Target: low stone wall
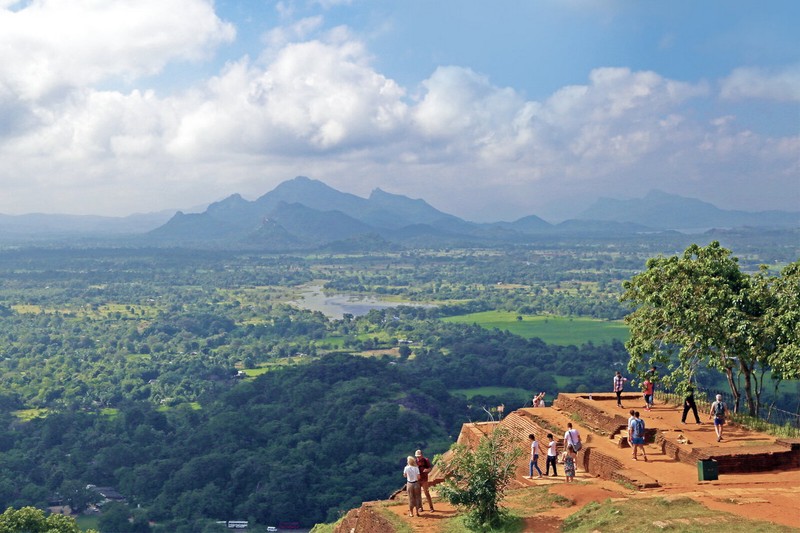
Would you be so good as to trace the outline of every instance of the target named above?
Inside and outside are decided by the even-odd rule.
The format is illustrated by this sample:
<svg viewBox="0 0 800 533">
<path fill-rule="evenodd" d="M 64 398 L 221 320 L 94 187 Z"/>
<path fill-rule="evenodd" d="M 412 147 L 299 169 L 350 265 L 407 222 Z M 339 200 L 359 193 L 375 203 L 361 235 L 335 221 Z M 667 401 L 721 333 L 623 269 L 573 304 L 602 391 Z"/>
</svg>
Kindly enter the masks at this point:
<svg viewBox="0 0 800 533">
<path fill-rule="evenodd" d="M 609 479 L 641 489 L 658 487 L 659 484 L 657 480 L 640 471 L 628 468 L 623 462 L 618 459 L 608 455 L 593 447 L 587 446 L 578 453 L 578 463 L 584 471 L 604 479 Z"/>
<path fill-rule="evenodd" d="M 710 447 L 700 448 L 691 448 L 659 433 L 656 438 L 656 444 L 660 445 L 666 455 L 685 464 L 696 465 L 697 461 L 702 460 L 713 459 L 717 461 L 718 473 L 723 474 L 762 472 L 779 469 L 789 469 L 800 468 L 800 440 L 794 439 L 776 439 L 775 444 L 762 446 L 729 448 Z"/>
<path fill-rule="evenodd" d="M 605 454 L 593 447 L 587 446 L 578 453 L 578 463 L 583 470 L 593 475 L 606 479 L 613 479 L 616 472 L 622 470 L 626 467 L 620 460 Z"/>
<path fill-rule="evenodd" d="M 589 427 L 602 436 L 612 437 L 621 431 L 627 430 L 628 418 L 620 415 L 606 413 L 595 406 L 594 401 L 589 399 L 589 395 L 571 395 L 559 394 L 553 406 L 564 412 L 572 413 L 573 418 L 577 418 L 581 420 L 580 424 Z M 645 442 L 651 443 L 656 441 L 657 429 L 648 427 L 645 431 Z M 615 400 L 617 396 L 593 394 L 592 398 L 599 400 Z M 640 396 L 632 394 L 622 394 L 622 401 L 638 400 Z"/>
<path fill-rule="evenodd" d="M 564 412 L 572 413 L 572 416 L 581 420 L 581 424 L 589 427 L 606 436 L 610 436 L 627 427 L 627 418 L 619 415 L 614 415 L 608 414 L 598 409 L 592 405 L 593 401 L 588 399 L 588 396 L 566 395 L 561 393 L 552 405 Z"/>
</svg>

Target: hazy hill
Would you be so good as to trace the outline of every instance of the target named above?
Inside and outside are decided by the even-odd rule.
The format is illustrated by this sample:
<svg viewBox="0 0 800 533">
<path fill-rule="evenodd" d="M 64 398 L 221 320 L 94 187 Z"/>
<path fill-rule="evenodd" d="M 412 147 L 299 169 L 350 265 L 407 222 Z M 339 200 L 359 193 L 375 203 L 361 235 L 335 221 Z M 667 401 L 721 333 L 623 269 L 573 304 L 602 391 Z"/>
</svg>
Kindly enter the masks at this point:
<svg viewBox="0 0 800 533">
<path fill-rule="evenodd" d="M 709 203 L 700 200 L 673 195 L 654 189 L 642 199 L 619 200 L 608 198 L 601 198 L 577 217 L 578 219 L 635 223 L 657 229 L 673 229 L 694 230 L 714 228 L 726 228 L 746 226 L 773 227 L 797 227 L 800 223 L 800 212 L 769 211 L 753 212 L 720 209 Z"/>
<path fill-rule="evenodd" d="M 424 226 L 429 242 L 450 241 L 454 238 L 474 238 L 481 231 L 479 226 L 437 210 L 422 200 L 417 200 L 376 189 L 367 199 L 338 191 L 319 181 L 301 176 L 282 183 L 273 190 L 251 202 L 237 194 L 210 205 L 204 213 L 196 215 L 176 214 L 174 218 L 149 234 L 151 238 L 162 242 L 201 241 L 215 241 L 229 244 L 258 245 L 267 249 L 312 248 L 340 241 L 375 243 L 374 237 L 396 241 L 404 241 L 405 228 Z M 369 235 L 374 239 L 361 240 L 357 238 Z"/>
<path fill-rule="evenodd" d="M 49 239 L 107 239 L 125 238 L 129 244 L 254 248 L 262 251 L 307 250 L 327 247 L 333 243 L 350 248 L 363 243 L 366 247 L 449 246 L 490 245 L 501 243 L 526 243 L 543 240 L 615 238 L 640 236 L 678 230 L 697 232 L 714 228 L 729 229 L 751 228 L 784 230 L 800 228 L 800 212 L 766 211 L 759 213 L 723 210 L 700 200 L 653 191 L 641 199 L 621 200 L 602 198 L 576 218 L 553 225 L 533 214 L 511 222 L 475 223 L 441 211 L 424 201 L 376 189 L 366 198 L 339 191 L 318 180 L 300 176 L 283 182 L 252 202 L 236 194 L 211 204 L 200 214 L 165 211 L 119 218 L 109 217 L 32 214 L 18 216 L 0 215 L 0 240 Z"/>
<path fill-rule="evenodd" d="M 375 189 L 367 199 L 341 192 L 319 181 L 300 176 L 282 183 L 251 203 L 237 194 L 211 205 L 201 216 L 189 219 L 179 215 L 150 235 L 154 238 L 174 242 L 189 238 L 232 245 L 250 245 L 269 250 L 325 247 L 334 242 L 347 242 L 347 247 L 356 246 L 358 242 L 396 246 L 463 246 L 500 243 L 524 243 L 542 239 L 565 237 L 582 239 L 613 238 L 661 233 L 677 229 L 692 230 L 749 226 L 754 227 L 800 227 L 800 214 L 783 212 L 748 213 L 739 211 L 725 211 L 705 202 L 655 191 L 638 200 L 601 199 L 578 217 L 554 225 L 532 214 L 512 222 L 476 223 L 439 211 L 424 201 Z M 194 232 L 186 227 L 192 220 L 198 225 Z M 269 231 L 262 228 L 265 221 L 271 222 Z"/>
<path fill-rule="evenodd" d="M 141 234 L 152 230 L 161 226 L 175 214 L 175 210 L 168 210 L 153 213 L 135 214 L 124 217 L 114 217 L 87 215 L 44 214 L 39 213 L 19 215 L 8 215 L 0 214 L 0 236 L 4 237 L 27 236 L 70 236 L 93 235 L 105 236 L 135 234 Z"/>
</svg>

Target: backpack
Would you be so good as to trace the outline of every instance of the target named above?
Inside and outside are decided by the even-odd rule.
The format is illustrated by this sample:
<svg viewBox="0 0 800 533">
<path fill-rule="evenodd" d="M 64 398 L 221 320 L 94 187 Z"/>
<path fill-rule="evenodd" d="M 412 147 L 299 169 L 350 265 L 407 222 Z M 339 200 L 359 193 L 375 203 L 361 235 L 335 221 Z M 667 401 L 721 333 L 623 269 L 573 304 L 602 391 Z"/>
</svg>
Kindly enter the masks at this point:
<svg viewBox="0 0 800 533">
<path fill-rule="evenodd" d="M 638 419 L 634 422 L 633 426 L 634 434 L 633 436 L 637 438 L 642 437 L 644 437 L 644 424 L 643 420 L 639 419 Z"/>
<path fill-rule="evenodd" d="M 719 401 L 717 401 L 714 405 L 714 414 L 716 418 L 720 418 L 724 417 L 725 411 L 725 406 L 723 402 Z"/>
</svg>

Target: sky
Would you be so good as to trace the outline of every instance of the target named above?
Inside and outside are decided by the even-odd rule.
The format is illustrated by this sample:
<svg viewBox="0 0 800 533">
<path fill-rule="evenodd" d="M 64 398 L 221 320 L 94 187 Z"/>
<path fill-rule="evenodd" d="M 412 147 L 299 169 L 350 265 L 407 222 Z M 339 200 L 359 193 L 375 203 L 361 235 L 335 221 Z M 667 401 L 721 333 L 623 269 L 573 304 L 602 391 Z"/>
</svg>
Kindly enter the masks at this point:
<svg viewBox="0 0 800 533">
<path fill-rule="evenodd" d="M 298 174 L 322 181 L 338 190 L 366 197 L 375 189 L 424 200 L 440 210 L 474 221 L 511 221 L 534 213 L 553 223 L 575 215 L 599 198 L 638 199 L 654 189 L 710 202 L 720 208 L 751 211 L 800 209 L 800 31 L 800 2 L 793 0 L 492 0 L 0 0 L 0 214 L 48 213 L 117 216 L 174 209 L 192 211 L 236 193 L 251 201 Z"/>
</svg>

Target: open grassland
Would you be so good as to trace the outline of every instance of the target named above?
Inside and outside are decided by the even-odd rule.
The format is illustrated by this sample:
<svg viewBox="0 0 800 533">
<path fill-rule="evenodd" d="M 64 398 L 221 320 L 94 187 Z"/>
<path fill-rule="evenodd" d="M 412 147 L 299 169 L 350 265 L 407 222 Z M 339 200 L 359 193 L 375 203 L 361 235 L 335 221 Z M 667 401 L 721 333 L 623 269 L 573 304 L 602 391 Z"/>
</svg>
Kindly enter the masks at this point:
<svg viewBox="0 0 800 533">
<path fill-rule="evenodd" d="M 92 529 L 99 531 L 99 515 L 80 515 L 76 517 L 76 522 L 83 532 Z"/>
<path fill-rule="evenodd" d="M 252 379 L 258 376 L 287 366 L 291 366 L 309 363 L 313 358 L 307 355 L 297 355 L 290 357 L 282 358 L 272 362 L 258 364 L 255 368 L 243 368 L 241 364 L 234 365 L 236 368 L 244 372 L 247 377 Z"/>
<path fill-rule="evenodd" d="M 682 498 L 670 500 L 662 498 L 634 499 L 620 501 L 607 500 L 601 503 L 593 502 L 566 519 L 562 527 L 562 531 L 580 533 L 586 532 L 623 530 L 632 533 L 648 533 L 654 531 L 679 531 L 683 533 L 702 533 L 723 530 L 727 533 L 748 533 L 757 531 L 765 533 L 798 531 L 795 529 L 770 523 L 745 519 L 741 517 L 709 509 L 689 498 Z M 618 527 L 624 523 L 623 529 Z"/>
<path fill-rule="evenodd" d="M 597 344 L 610 342 L 614 340 L 625 341 L 629 338 L 629 329 L 622 321 L 611 321 L 580 317 L 567 317 L 548 315 L 520 315 L 516 313 L 505 311 L 487 311 L 443 318 L 444 322 L 477 324 L 484 328 L 506 330 L 514 334 L 527 338 L 537 337 L 550 344 L 563 345 L 580 345 L 588 342 L 592 342 Z"/>
<path fill-rule="evenodd" d="M 518 399 L 520 404 L 530 401 L 531 394 L 526 389 L 511 387 L 488 386 L 468 389 L 457 389 L 449 391 L 453 394 L 465 396 L 469 401 L 478 396 L 482 396 L 486 397 L 493 396 L 502 397 L 506 398 L 511 397 Z"/>
</svg>

